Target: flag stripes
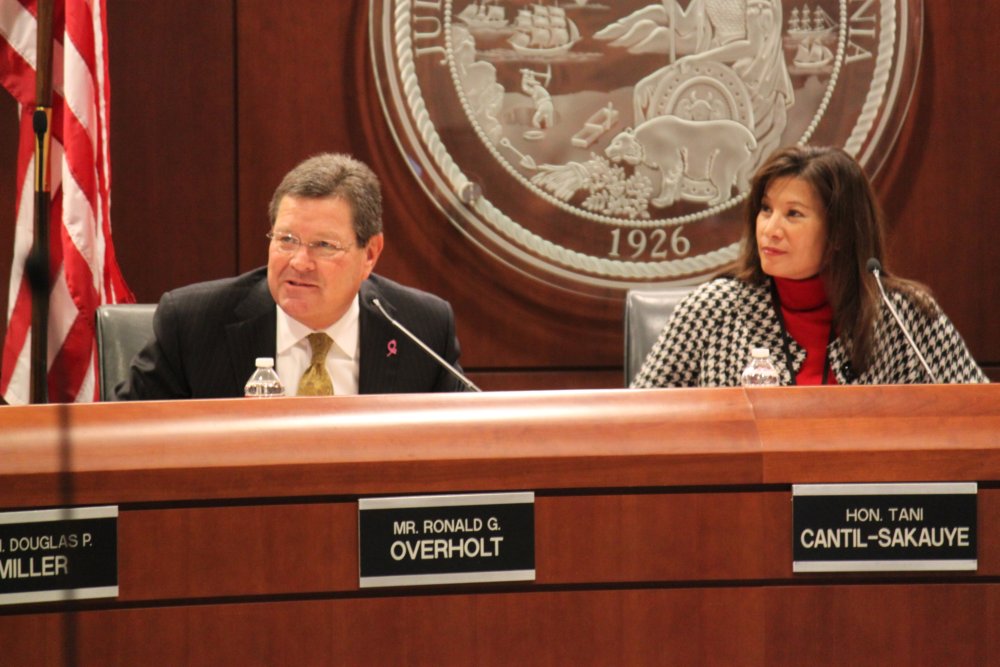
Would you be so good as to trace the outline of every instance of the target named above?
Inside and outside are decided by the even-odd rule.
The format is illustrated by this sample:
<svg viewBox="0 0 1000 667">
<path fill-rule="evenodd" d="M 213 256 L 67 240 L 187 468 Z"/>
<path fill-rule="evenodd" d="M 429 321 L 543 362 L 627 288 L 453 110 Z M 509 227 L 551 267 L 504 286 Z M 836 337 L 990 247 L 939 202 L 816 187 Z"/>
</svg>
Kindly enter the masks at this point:
<svg viewBox="0 0 1000 667">
<path fill-rule="evenodd" d="M 134 300 L 119 271 L 111 242 L 110 207 L 110 165 L 108 147 L 110 97 L 106 57 L 104 0 L 54 0 L 53 45 L 52 142 L 50 153 L 51 210 L 50 215 L 50 297 L 48 390 L 51 402 L 92 401 L 98 397 L 94 319 L 95 308 L 102 303 L 130 302 Z M 34 162 L 31 117 L 35 102 L 35 69 L 37 58 L 35 43 L 37 0 L 0 0 L 0 82 L 17 100 L 21 108 L 21 132 L 19 152 L 15 250 L 10 287 L 7 330 L 0 371 L 0 391 L 8 402 L 18 404 L 29 401 L 31 294 L 22 268 L 31 246 L 34 202 L 33 183 Z"/>
</svg>

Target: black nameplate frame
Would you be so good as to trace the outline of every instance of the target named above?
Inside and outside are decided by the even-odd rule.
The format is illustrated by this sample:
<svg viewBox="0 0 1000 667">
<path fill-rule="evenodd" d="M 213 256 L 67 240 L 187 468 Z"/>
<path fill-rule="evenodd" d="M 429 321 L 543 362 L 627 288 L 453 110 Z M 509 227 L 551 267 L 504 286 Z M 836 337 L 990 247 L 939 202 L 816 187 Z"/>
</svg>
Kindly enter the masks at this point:
<svg viewBox="0 0 1000 667">
<path fill-rule="evenodd" d="M 535 580 L 534 517 L 534 492 L 516 492 L 509 493 L 426 496 L 359 499 L 359 548 L 360 588 L 484 582 L 529 581 Z"/>
<path fill-rule="evenodd" d="M 845 484 L 793 485 L 793 572 L 928 571 L 975 571 L 977 567 L 977 483 L 891 483 L 887 484 Z"/>
<path fill-rule="evenodd" d="M 117 538 L 118 506 L 93 507 L 24 511 L 0 513 L 0 605 L 118 597 Z"/>
</svg>

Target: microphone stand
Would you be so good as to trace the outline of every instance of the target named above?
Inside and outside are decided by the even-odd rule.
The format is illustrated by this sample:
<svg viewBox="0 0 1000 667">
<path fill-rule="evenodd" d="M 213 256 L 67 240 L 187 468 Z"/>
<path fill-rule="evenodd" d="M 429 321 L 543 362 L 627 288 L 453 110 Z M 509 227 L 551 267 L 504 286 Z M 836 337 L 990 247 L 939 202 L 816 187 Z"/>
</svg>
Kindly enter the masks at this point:
<svg viewBox="0 0 1000 667">
<path fill-rule="evenodd" d="M 475 392 L 481 392 L 482 390 L 445 360 L 403 325 L 395 319 L 389 315 L 380 302 L 378 298 L 372 298 L 371 302 L 381 313 L 385 318 L 434 359 L 454 376 L 461 381 L 466 388 Z"/>
<path fill-rule="evenodd" d="M 931 379 L 932 383 L 937 384 L 938 380 L 899 316 L 897 312 L 889 300 L 880 278 L 881 266 L 880 262 L 875 258 L 870 258 L 867 264 L 867 268 L 873 275 L 881 295 L 883 301 L 889 310 L 905 337 L 908 343 L 915 353 L 927 375 Z"/>
</svg>

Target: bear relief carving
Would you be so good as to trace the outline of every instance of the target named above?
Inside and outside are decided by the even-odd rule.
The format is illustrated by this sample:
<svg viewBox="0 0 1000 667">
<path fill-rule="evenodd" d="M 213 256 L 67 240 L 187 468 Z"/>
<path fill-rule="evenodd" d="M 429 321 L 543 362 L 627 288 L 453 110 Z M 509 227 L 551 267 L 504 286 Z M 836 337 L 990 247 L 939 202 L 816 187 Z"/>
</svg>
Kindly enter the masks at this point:
<svg viewBox="0 0 1000 667">
<path fill-rule="evenodd" d="M 676 116 L 659 116 L 643 122 L 634 129 L 629 128 L 614 137 L 605 150 L 605 155 L 613 161 L 635 166 L 640 164 L 661 171 L 660 191 L 650 202 L 660 208 L 671 206 L 680 198 L 717 205 L 728 199 L 734 186 L 741 191 L 749 188 L 748 168 L 757 143 L 752 133 L 740 123 L 728 120 L 690 121 Z"/>
</svg>

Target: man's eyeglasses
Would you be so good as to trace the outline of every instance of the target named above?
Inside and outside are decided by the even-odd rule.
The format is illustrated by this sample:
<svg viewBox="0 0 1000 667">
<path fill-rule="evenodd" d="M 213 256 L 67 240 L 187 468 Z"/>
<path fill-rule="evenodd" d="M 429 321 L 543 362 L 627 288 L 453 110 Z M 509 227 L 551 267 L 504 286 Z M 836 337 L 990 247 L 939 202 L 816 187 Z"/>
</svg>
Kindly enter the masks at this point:
<svg viewBox="0 0 1000 667">
<path fill-rule="evenodd" d="M 320 259 L 335 259 L 349 250 L 354 246 L 344 246 L 328 241 L 316 241 L 305 244 L 297 237 L 291 234 L 270 232 L 265 235 L 270 239 L 273 246 L 283 254 L 291 254 L 296 253 L 300 246 L 306 245 L 307 251 L 311 251 L 314 257 Z"/>
</svg>

